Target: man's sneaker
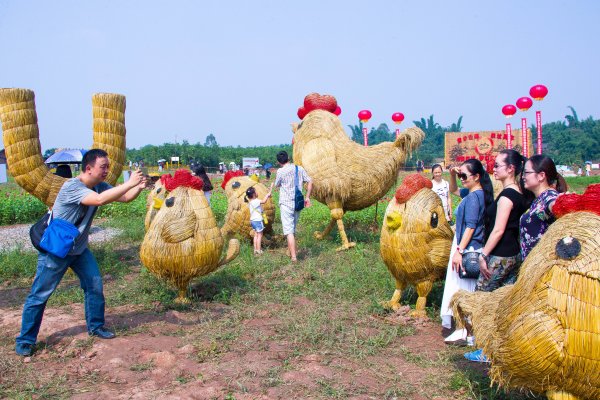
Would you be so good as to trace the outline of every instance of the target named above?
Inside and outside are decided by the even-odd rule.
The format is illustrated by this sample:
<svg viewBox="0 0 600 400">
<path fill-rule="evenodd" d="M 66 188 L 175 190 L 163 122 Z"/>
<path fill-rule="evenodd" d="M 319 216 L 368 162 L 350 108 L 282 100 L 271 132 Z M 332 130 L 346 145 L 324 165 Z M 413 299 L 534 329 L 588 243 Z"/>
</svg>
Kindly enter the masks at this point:
<svg viewBox="0 0 600 400">
<path fill-rule="evenodd" d="M 458 329 L 454 331 L 454 332 L 444 339 L 445 342 L 449 344 L 454 344 L 452 343 L 456 342 L 463 340 L 466 340 L 467 336 L 467 332 L 466 329 Z"/>
<path fill-rule="evenodd" d="M 93 336 L 98 337 L 102 339 L 112 339 L 116 337 L 116 334 L 103 327 L 101 327 L 90 333 L 90 336 Z"/>
<path fill-rule="evenodd" d="M 482 349 L 478 349 L 478 350 L 464 354 L 464 357 L 468 360 L 474 362 L 488 363 L 490 362 L 488 358 L 483 353 Z"/>
<path fill-rule="evenodd" d="M 34 345 L 26 343 L 17 343 L 15 349 L 16 353 L 21 356 L 26 357 L 32 356 L 34 348 Z"/>
</svg>

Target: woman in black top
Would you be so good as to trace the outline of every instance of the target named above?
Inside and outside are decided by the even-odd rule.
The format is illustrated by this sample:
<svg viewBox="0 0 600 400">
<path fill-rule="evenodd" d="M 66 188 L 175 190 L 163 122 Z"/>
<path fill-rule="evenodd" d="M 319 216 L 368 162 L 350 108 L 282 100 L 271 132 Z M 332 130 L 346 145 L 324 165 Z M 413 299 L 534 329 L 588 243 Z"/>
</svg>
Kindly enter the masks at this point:
<svg viewBox="0 0 600 400">
<path fill-rule="evenodd" d="M 210 205 L 211 194 L 212 194 L 213 187 L 204 167 L 204 166 L 197 164 L 192 168 L 192 173 L 202 179 L 203 183 L 203 191 L 206 198 Z"/>
<path fill-rule="evenodd" d="M 475 290 L 486 291 L 492 291 L 509 283 L 514 283 L 520 263 L 519 255 L 520 251 L 519 242 L 519 219 L 526 209 L 523 190 L 519 185 L 525 159 L 513 149 L 501 150 L 496 158 L 494 166 L 494 178 L 503 184 L 503 189 L 495 201 L 486 211 L 486 232 L 488 236 L 479 258 L 480 270 L 480 275 Z"/>
</svg>

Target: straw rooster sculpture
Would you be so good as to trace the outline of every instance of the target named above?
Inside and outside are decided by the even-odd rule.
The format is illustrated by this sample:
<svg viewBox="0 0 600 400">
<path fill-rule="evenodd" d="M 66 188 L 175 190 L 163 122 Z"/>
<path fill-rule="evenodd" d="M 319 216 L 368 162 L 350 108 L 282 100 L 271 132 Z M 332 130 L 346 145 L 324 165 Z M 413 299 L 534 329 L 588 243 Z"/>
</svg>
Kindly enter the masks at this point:
<svg viewBox="0 0 600 400">
<path fill-rule="evenodd" d="M 186 295 L 189 283 L 193 278 L 206 275 L 233 260 L 239 253 L 239 240 L 230 239 L 226 256 L 220 261 L 224 241 L 208 202 L 202 191 L 203 182 L 200 178 L 192 176 L 189 170 L 177 170 L 172 178 L 170 174 L 161 176 L 162 184 L 168 192 L 165 200 L 153 219 L 141 245 L 140 254 L 142 263 L 153 273 L 177 287 L 179 291 L 177 302 L 188 304 L 189 300 Z"/>
<path fill-rule="evenodd" d="M 399 306 L 402 293 L 407 284 L 414 284 L 419 297 L 411 316 L 426 317 L 425 307 L 427 296 L 431 290 L 434 281 L 443 277 L 447 267 L 453 236 L 453 232 L 445 216 L 441 200 L 436 193 L 431 190 L 432 182 L 418 173 L 406 177 L 388 205 L 385 215 L 380 238 L 380 252 L 383 260 L 395 280 L 396 289 L 390 301 L 384 303 L 385 307 L 396 310 Z"/>
<path fill-rule="evenodd" d="M 550 227 L 522 264 L 516 283 L 491 292 L 457 292 L 452 301 L 455 312 L 466 322 L 471 321 L 478 345 L 491 362 L 491 378 L 502 386 L 522 388 L 545 394 L 551 400 L 600 399 L 600 242 L 598 238 L 600 223 L 600 184 L 589 185 L 583 195 L 565 193 L 556 200 L 553 211 L 558 218 Z"/>
<path fill-rule="evenodd" d="M 26 89 L 10 88 L 12 89 L 0 89 L 0 118 L 3 130 L 3 140 L 6 152 L 8 168 L 10 173 L 15 179 L 16 183 L 48 206 L 52 206 L 61 187 L 67 179 L 56 175 L 47 167 L 42 156 L 40 143 L 34 92 Z M 100 93 L 92 96 L 93 113 L 93 141 L 92 148 L 100 148 L 107 152 L 110 163 L 108 176 L 105 181 L 114 186 L 122 171 L 123 164 L 125 160 L 126 140 L 125 115 L 126 102 L 124 96 L 118 94 Z"/>
<path fill-rule="evenodd" d="M 252 239 L 255 233 L 250 224 L 250 211 L 247 202 L 244 201 L 246 190 L 251 187 L 254 187 L 260 199 L 264 198 L 268 192 L 268 188 L 264 185 L 251 178 L 244 176 L 242 171 L 228 171 L 224 177 L 222 188 L 224 188 L 228 203 L 227 212 L 224 225 L 221 229 L 221 233 L 225 237 L 236 234 L 248 239 Z M 275 208 L 272 200 L 270 197 L 266 203 L 262 205 L 263 211 L 267 215 L 268 222 L 265 226 L 264 234 L 271 234 L 273 231 L 272 227 L 275 216 Z M 269 243 L 268 239 L 263 236 L 264 243 Z"/>
<path fill-rule="evenodd" d="M 394 142 L 385 142 L 377 145 L 366 147 L 351 140 L 345 132 L 338 117 L 333 113 L 338 105 L 334 96 L 314 94 L 308 94 L 304 100 L 304 106 L 299 109 L 298 114 L 302 121 L 299 125 L 292 124 L 294 135 L 293 158 L 296 164 L 304 168 L 313 181 L 313 197 L 328 206 L 331 218 L 327 227 L 321 232 L 315 232 L 315 238 L 321 239 L 327 236 L 336 224 L 343 244 L 338 250 L 348 249 L 356 244 L 348 240 L 342 219 L 345 212 L 360 210 L 374 204 L 387 193 L 396 180 L 400 165 L 405 161 L 409 153 L 417 148 L 425 137 L 423 131 L 417 128 L 409 128 L 400 134 Z"/>
</svg>

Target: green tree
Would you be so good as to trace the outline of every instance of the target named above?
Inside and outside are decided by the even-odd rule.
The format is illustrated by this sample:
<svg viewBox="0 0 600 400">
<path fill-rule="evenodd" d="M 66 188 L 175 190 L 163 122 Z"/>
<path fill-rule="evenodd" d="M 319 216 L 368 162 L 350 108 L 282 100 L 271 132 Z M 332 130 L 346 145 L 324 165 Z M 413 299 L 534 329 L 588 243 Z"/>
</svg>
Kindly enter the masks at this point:
<svg viewBox="0 0 600 400">
<path fill-rule="evenodd" d="M 214 135 L 212 133 L 207 136 L 205 141 L 204 146 L 209 147 L 214 147 L 218 146 L 218 144 Z"/>
</svg>

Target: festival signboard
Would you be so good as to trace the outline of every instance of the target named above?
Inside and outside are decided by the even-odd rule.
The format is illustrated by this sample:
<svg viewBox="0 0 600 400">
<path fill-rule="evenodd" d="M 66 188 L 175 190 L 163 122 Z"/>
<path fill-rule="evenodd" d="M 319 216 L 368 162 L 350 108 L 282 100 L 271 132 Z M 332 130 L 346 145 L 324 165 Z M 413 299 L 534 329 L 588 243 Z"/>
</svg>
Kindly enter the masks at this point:
<svg viewBox="0 0 600 400">
<path fill-rule="evenodd" d="M 505 130 L 499 130 L 495 131 L 465 132 L 449 132 L 445 134 L 445 162 L 446 166 L 453 165 L 458 165 L 468 159 L 478 159 L 485 165 L 493 163 L 499 151 L 507 148 L 508 136 Z M 521 129 L 512 129 L 511 144 L 513 149 L 521 153 L 523 148 L 522 141 Z M 532 152 L 531 131 L 527 129 L 526 136 L 529 143 L 528 150 L 526 157 L 530 157 Z"/>
</svg>

